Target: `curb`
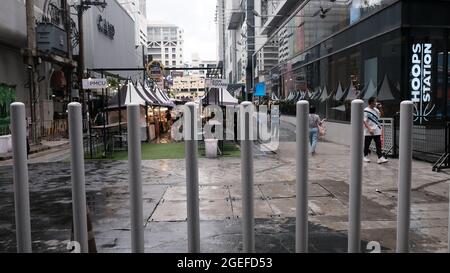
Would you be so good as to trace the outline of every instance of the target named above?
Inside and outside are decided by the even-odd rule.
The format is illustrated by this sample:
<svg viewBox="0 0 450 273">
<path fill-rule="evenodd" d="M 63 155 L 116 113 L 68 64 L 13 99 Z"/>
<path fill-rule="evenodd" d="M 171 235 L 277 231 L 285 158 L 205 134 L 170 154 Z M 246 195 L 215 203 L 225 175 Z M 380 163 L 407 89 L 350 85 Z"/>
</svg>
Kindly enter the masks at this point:
<svg viewBox="0 0 450 273">
<path fill-rule="evenodd" d="M 63 143 L 63 144 L 52 146 L 47 146 L 41 145 L 35 146 L 34 150 L 33 147 L 30 150 L 29 156 L 30 155 L 35 154 L 41 152 L 50 150 L 56 148 L 60 148 L 64 146 L 66 146 L 70 143 Z M 0 155 L 0 161 L 4 161 L 9 160 L 13 158 L 11 151 L 10 153 L 4 154 L 5 155 Z"/>
</svg>

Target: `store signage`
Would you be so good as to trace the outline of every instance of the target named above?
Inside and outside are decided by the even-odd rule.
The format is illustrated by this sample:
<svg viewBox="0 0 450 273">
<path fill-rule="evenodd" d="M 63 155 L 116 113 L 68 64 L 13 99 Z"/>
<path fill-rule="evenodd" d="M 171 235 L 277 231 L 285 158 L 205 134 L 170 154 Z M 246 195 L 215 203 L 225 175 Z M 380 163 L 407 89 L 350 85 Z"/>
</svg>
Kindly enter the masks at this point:
<svg viewBox="0 0 450 273">
<path fill-rule="evenodd" d="M 432 101 L 432 94 L 431 96 L 432 88 L 432 43 L 414 43 L 412 47 L 410 83 L 411 91 L 411 101 L 415 104 L 414 115 L 414 121 L 420 124 L 428 120 L 428 116 L 431 114 L 435 107 L 434 103 Z"/>
<path fill-rule="evenodd" d="M 103 89 L 108 87 L 108 84 L 106 79 L 83 79 L 82 81 L 83 89 Z"/>
<path fill-rule="evenodd" d="M 266 94 L 266 84 L 263 82 L 261 82 L 256 84 L 255 89 L 254 96 L 257 97 L 264 97 Z"/>
<path fill-rule="evenodd" d="M 97 21 L 97 27 L 99 31 L 100 32 L 107 36 L 109 39 L 113 40 L 115 35 L 115 27 L 100 15 L 99 14 Z"/>
<path fill-rule="evenodd" d="M 206 87 L 211 88 L 221 88 L 226 89 L 228 87 L 228 83 L 226 79 L 206 79 Z"/>
<path fill-rule="evenodd" d="M 153 61 L 149 63 L 147 67 L 147 73 L 149 78 L 156 81 L 161 81 L 164 77 L 164 67 L 161 62 L 157 61 Z"/>
</svg>

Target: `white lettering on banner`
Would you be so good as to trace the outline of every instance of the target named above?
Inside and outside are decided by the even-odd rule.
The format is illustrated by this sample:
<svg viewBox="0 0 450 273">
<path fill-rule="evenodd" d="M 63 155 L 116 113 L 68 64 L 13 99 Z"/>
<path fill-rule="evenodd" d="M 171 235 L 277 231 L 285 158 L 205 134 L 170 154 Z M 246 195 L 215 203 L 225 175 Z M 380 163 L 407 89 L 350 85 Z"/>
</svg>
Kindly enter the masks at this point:
<svg viewBox="0 0 450 273">
<path fill-rule="evenodd" d="M 98 89 L 107 88 L 107 80 L 105 79 L 82 79 L 83 89 Z"/>
<path fill-rule="evenodd" d="M 424 121 L 428 121 L 428 116 L 431 114 L 435 107 L 431 100 L 432 100 L 431 94 L 432 88 L 432 43 L 417 43 L 412 45 L 410 84 L 411 92 L 411 101 L 415 104 L 414 117 L 414 122 L 418 121 L 421 125 Z"/>
<path fill-rule="evenodd" d="M 228 87 L 228 83 L 226 79 L 207 79 L 206 82 L 206 87 L 213 88 L 222 88 L 226 89 Z"/>
</svg>

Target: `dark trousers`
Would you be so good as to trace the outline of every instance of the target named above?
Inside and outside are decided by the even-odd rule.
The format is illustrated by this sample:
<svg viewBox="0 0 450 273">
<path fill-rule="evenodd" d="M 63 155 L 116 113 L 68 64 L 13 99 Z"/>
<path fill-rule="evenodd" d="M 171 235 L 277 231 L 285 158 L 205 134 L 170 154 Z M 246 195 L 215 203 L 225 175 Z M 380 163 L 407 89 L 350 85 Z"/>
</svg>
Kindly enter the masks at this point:
<svg viewBox="0 0 450 273">
<path fill-rule="evenodd" d="M 369 153 L 369 148 L 372 141 L 373 140 L 375 141 L 376 147 L 376 151 L 378 158 L 380 158 L 384 155 L 382 155 L 381 142 L 381 137 L 380 135 L 376 135 L 374 136 L 365 136 L 364 151 L 364 156 L 367 156 Z"/>
</svg>

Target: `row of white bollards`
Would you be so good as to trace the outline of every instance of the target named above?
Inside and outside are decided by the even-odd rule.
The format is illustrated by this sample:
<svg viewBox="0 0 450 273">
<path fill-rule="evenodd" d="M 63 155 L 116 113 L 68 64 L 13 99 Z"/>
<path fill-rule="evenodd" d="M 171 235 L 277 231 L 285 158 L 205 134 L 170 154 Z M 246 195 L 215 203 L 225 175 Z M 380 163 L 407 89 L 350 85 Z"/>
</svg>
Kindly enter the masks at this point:
<svg viewBox="0 0 450 273">
<path fill-rule="evenodd" d="M 31 233 L 26 140 L 25 107 L 23 103 L 11 103 L 14 174 L 14 189 L 16 218 L 17 252 L 31 252 Z M 81 105 L 77 103 L 69 103 L 69 130 L 71 153 L 73 217 L 75 241 L 80 244 L 80 250 L 83 254 L 88 252 L 87 210 L 86 205 L 84 160 Z M 140 105 L 127 105 L 128 129 L 129 177 L 132 253 L 144 253 L 144 246 L 141 145 L 140 138 Z M 297 105 L 296 154 L 296 241 L 295 252 L 305 254 L 308 250 L 308 202 L 309 106 L 308 101 L 299 101 Z M 412 152 L 413 104 L 409 101 L 401 102 L 400 123 L 399 190 L 397 220 L 397 252 L 409 252 L 409 237 Z M 363 100 L 353 100 L 351 108 L 352 138 L 349 201 L 348 252 L 354 253 L 361 252 L 361 213 L 363 153 Z M 199 188 L 196 118 L 195 103 L 187 103 L 184 122 L 185 133 L 187 209 L 188 252 L 195 253 L 200 252 Z M 247 253 L 255 253 L 255 239 L 253 189 L 253 148 L 252 127 L 253 107 L 251 102 L 243 102 L 240 107 L 240 122 L 243 132 L 241 142 L 241 156 L 243 251 Z"/>
</svg>

